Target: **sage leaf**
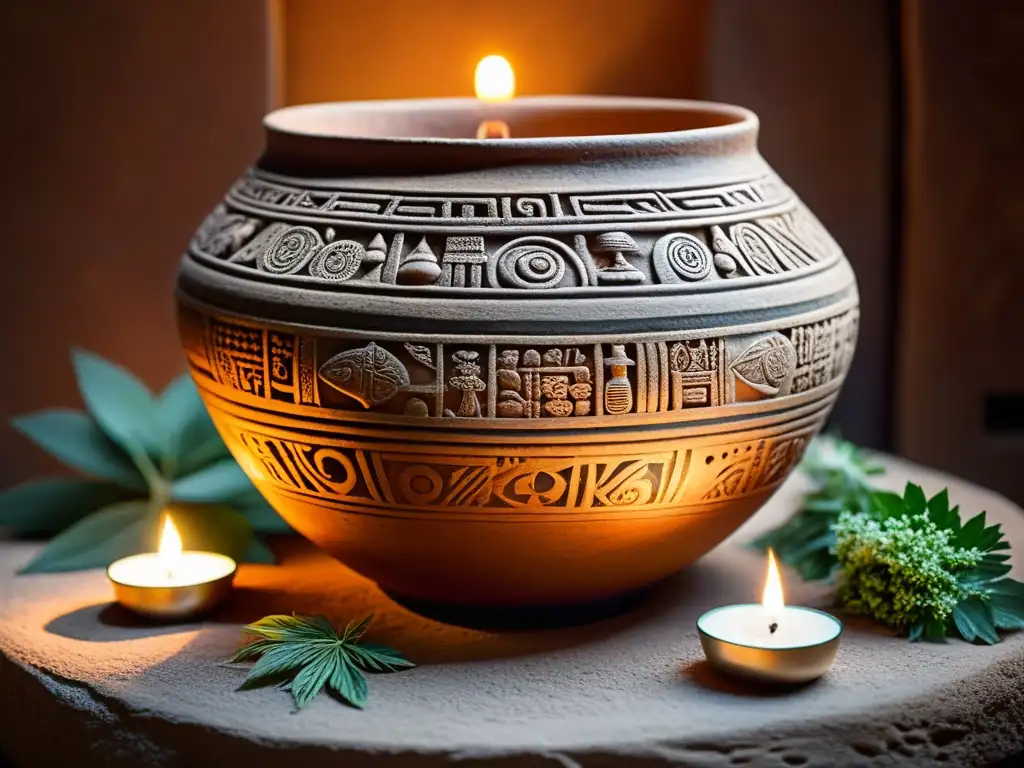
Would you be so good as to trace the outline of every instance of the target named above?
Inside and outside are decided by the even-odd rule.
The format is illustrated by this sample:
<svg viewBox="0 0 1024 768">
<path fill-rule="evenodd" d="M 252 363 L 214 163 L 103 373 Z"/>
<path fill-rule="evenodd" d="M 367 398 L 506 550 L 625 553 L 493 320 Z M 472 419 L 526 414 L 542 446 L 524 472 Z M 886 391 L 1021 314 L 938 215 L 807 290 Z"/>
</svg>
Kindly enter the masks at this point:
<svg viewBox="0 0 1024 768">
<path fill-rule="evenodd" d="M 136 497 L 140 494 L 112 483 L 69 477 L 47 477 L 16 485 L 0 492 L 0 527 L 9 527 L 22 534 L 51 535 L 64 529 L 90 513 L 114 503 Z"/>
<path fill-rule="evenodd" d="M 136 500 L 115 504 L 100 510 L 72 525 L 53 538 L 44 548 L 21 572 L 35 573 L 69 571 L 108 566 L 111 562 L 122 557 L 153 550 L 159 515 L 152 515 L 148 501 Z"/>
<path fill-rule="evenodd" d="M 157 416 L 168 437 L 168 461 L 171 479 L 191 474 L 209 464 L 230 456 L 205 407 L 190 374 L 185 373 L 173 380 L 161 393 L 157 402 Z"/>
<path fill-rule="evenodd" d="M 138 469 L 120 447 L 112 441 L 88 414 L 70 409 L 50 409 L 14 418 L 11 423 L 15 429 L 62 462 L 91 476 L 111 481 L 132 489 L 144 490 L 148 486 Z"/>
<path fill-rule="evenodd" d="M 152 457 L 164 457 L 168 447 L 156 413 L 156 403 L 148 388 L 131 372 L 91 352 L 77 349 L 72 351 L 72 361 L 80 392 L 89 412 L 107 435 L 135 458 L 140 452 Z"/>
<path fill-rule="evenodd" d="M 245 494 L 253 488 L 252 483 L 234 459 L 227 458 L 210 465 L 192 474 L 174 481 L 171 487 L 171 495 L 174 500 L 186 502 L 226 502 L 235 497 Z"/>
</svg>

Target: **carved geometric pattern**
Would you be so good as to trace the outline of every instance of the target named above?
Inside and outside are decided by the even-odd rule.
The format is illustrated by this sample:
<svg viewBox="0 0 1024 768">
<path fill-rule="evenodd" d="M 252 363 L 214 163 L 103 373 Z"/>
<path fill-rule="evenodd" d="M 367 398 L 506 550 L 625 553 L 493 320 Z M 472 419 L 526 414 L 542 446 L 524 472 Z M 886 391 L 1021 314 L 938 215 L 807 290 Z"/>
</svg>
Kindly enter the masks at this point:
<svg viewBox="0 0 1024 768">
<path fill-rule="evenodd" d="M 614 452 L 596 456 L 535 456 L 494 447 L 469 448 L 461 455 L 425 454 L 352 445 L 319 444 L 314 437 L 263 435 L 257 427 L 247 425 L 228 430 L 237 455 L 255 480 L 281 491 L 307 496 L 312 495 L 345 505 L 415 511 L 430 510 L 490 509 L 496 511 L 582 511 L 627 509 L 630 513 L 727 501 L 770 488 L 782 481 L 799 460 L 816 426 L 744 443 L 733 442 L 692 449 L 668 449 L 647 453 Z"/>
</svg>

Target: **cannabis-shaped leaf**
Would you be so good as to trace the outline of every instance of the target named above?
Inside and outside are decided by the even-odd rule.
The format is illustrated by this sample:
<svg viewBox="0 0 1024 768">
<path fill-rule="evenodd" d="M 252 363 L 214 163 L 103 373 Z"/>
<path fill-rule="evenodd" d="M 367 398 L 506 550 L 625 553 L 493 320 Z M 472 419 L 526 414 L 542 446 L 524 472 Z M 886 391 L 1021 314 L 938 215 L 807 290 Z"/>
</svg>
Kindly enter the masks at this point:
<svg viewBox="0 0 1024 768">
<path fill-rule="evenodd" d="M 362 638 L 372 617 L 354 620 L 339 634 L 328 620 L 321 616 L 271 615 L 245 627 L 244 631 L 260 638 L 237 650 L 229 661 L 233 663 L 256 660 L 239 690 L 274 686 L 290 690 L 297 709 L 302 709 L 319 693 L 326 688 L 331 695 L 356 708 L 363 708 L 367 699 L 367 682 L 362 672 L 389 672 L 416 666 L 399 652 L 386 646 L 363 642 Z"/>
<path fill-rule="evenodd" d="M 834 554 L 835 537 L 833 526 L 842 512 L 871 514 L 873 492 L 871 478 L 883 473 L 884 469 L 870 461 L 855 444 L 835 437 L 822 436 L 812 441 L 799 468 L 814 484 L 816 489 L 804 497 L 801 508 L 783 525 L 765 534 L 753 542 L 753 546 L 765 550 L 772 548 L 780 559 L 808 580 L 826 579 L 832 575 L 838 563 Z"/>
<path fill-rule="evenodd" d="M 18 485 L 0 493 L 0 526 L 29 534 L 57 535 L 24 570 L 30 572 L 63 571 L 105 566 L 119 557 L 153 549 L 162 512 L 169 508 L 189 547 L 219 551 L 239 559 L 272 562 L 273 556 L 252 532 L 287 532 L 288 528 L 257 492 L 228 451 L 212 423 L 188 373 L 180 376 L 155 397 L 136 376 L 92 353 L 76 349 L 71 355 L 79 387 L 88 412 L 59 408 L 16 417 L 12 426 L 66 465 L 84 473 L 88 478 L 48 477 Z"/>
<path fill-rule="evenodd" d="M 1024 629 L 1024 584 L 1004 576 L 1010 571 L 1006 551 L 1010 548 L 999 525 L 987 525 L 984 511 L 962 524 L 958 507 L 950 508 L 947 490 L 927 499 L 921 487 L 908 482 L 903 495 L 886 492 L 874 493 L 872 514 L 843 511 L 835 524 L 836 554 L 841 569 L 839 599 L 848 611 L 868 615 L 913 640 L 943 641 L 947 635 L 957 633 L 967 641 L 1000 642 L 997 630 Z"/>
</svg>

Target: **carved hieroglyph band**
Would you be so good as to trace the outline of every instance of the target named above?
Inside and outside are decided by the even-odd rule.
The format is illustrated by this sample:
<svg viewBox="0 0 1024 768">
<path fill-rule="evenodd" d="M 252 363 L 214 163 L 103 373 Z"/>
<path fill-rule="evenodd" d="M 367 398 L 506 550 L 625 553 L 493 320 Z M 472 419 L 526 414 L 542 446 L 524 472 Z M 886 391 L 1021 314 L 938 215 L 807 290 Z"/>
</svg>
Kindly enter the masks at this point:
<svg viewBox="0 0 1024 768">
<path fill-rule="evenodd" d="M 522 425 L 556 422 L 566 427 L 590 427 L 593 419 L 648 414 L 653 420 L 670 420 L 679 412 L 761 401 L 778 401 L 838 384 L 847 372 L 856 344 L 858 313 L 855 307 L 780 329 L 674 340 L 634 341 L 625 336 L 578 344 L 531 343 L 425 342 L 315 335 L 208 315 L 183 304 L 180 310 L 181 331 L 192 371 L 201 385 L 253 406 L 282 410 L 290 407 L 323 418 L 439 425 L 469 420 L 519 420 Z"/>
</svg>

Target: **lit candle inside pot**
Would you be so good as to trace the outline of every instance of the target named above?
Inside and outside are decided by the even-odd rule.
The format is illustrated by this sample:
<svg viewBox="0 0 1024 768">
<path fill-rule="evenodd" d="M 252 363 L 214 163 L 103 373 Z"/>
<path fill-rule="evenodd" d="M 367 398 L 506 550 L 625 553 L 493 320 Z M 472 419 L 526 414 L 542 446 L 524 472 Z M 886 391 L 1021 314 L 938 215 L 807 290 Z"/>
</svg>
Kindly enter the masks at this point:
<svg viewBox="0 0 1024 768">
<path fill-rule="evenodd" d="M 499 55 L 490 55 L 483 58 L 476 67 L 474 81 L 476 97 L 483 102 L 501 104 L 513 99 L 515 91 L 515 78 L 513 69 L 507 59 Z M 477 129 L 476 139 L 510 138 L 511 133 L 508 125 L 503 119 L 489 119 L 481 122 Z"/>
<path fill-rule="evenodd" d="M 163 523 L 158 551 L 131 556 L 116 561 L 107 568 L 107 575 L 113 585 L 117 602 L 134 612 L 149 618 L 171 621 L 187 619 L 209 612 L 230 592 L 236 569 L 236 562 L 225 555 L 202 551 L 185 551 L 179 534 L 170 516 L 166 514 Z"/>
<path fill-rule="evenodd" d="M 709 663 L 722 671 L 764 682 L 783 683 L 802 683 L 818 678 L 830 668 L 835 659 L 843 626 L 835 617 L 815 609 L 785 605 L 781 580 L 774 554 L 769 550 L 767 576 L 761 604 L 745 604 L 719 607 L 705 613 L 696 621 L 701 644 Z"/>
</svg>

